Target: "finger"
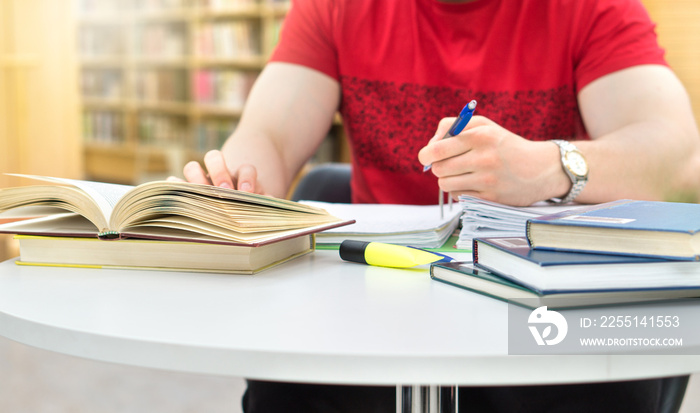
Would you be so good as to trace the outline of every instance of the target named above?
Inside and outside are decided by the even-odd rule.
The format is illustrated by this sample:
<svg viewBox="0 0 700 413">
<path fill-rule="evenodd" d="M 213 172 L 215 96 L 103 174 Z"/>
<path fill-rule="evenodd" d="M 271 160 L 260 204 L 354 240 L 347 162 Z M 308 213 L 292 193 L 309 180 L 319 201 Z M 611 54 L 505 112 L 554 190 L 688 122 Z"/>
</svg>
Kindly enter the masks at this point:
<svg viewBox="0 0 700 413">
<path fill-rule="evenodd" d="M 428 144 L 444 138 L 451 126 L 454 122 L 456 118 L 451 117 L 449 118 L 444 118 L 440 120 L 436 131 L 433 137 L 429 140 Z"/>
<path fill-rule="evenodd" d="M 496 125 L 496 123 L 490 119 L 484 116 L 478 115 L 474 115 L 471 119 L 469 123 L 465 126 L 465 130 L 470 129 L 477 126 L 491 126 Z"/>
<path fill-rule="evenodd" d="M 433 173 L 439 177 L 447 174 L 446 169 L 452 166 L 445 165 L 439 166 L 443 163 L 451 159 L 470 152 L 473 148 L 472 143 L 469 138 L 468 133 L 457 138 L 453 138 L 444 140 L 430 144 L 424 147 L 419 151 L 418 156 L 419 161 L 424 165 L 431 164 Z"/>
<path fill-rule="evenodd" d="M 488 192 L 493 192 L 498 188 L 499 184 L 497 176 L 491 173 L 480 171 L 473 172 L 449 176 L 438 178 L 438 184 L 439 188 L 446 192 L 449 192 L 453 194 L 459 194 L 472 191 L 481 193 Z"/>
<path fill-rule="evenodd" d="M 454 142 L 450 142 L 449 149 L 449 157 L 448 152 L 444 152 L 445 157 L 433 162 L 432 170 L 433 174 L 439 178 L 444 178 L 452 176 L 457 176 L 472 173 L 483 167 L 482 161 L 478 155 L 477 151 L 472 150 L 473 147 L 462 144 L 456 138 Z"/>
<path fill-rule="evenodd" d="M 471 174 L 460 178 L 453 177 L 449 178 L 442 178 L 438 180 L 439 188 L 446 193 L 447 193 L 456 198 L 460 195 L 468 195 L 480 197 L 479 195 L 489 191 L 489 188 L 480 185 L 479 178 Z"/>
<path fill-rule="evenodd" d="M 444 118 L 440 120 L 436 131 L 434 135 L 424 147 L 420 150 L 418 158 L 420 163 L 424 165 L 430 165 L 433 163 L 445 158 L 447 156 L 436 152 L 436 149 L 432 146 L 443 139 L 455 121 L 456 117 L 451 117 L 449 118 Z"/>
<path fill-rule="evenodd" d="M 183 169 L 184 178 L 189 182 L 203 184 L 207 185 L 211 185 L 211 181 L 207 178 L 206 174 L 203 169 L 199 163 L 195 161 L 191 161 L 186 164 Z"/>
<path fill-rule="evenodd" d="M 262 193 L 261 188 L 256 188 L 257 176 L 257 171 L 255 167 L 248 164 L 239 166 L 241 167 L 238 169 L 237 178 L 237 189 L 245 192 Z"/>
<path fill-rule="evenodd" d="M 229 171 L 227 167 L 222 153 L 218 150 L 211 150 L 204 155 L 204 160 L 212 185 L 224 188 L 234 188 L 233 182 Z"/>
<path fill-rule="evenodd" d="M 179 177 L 174 176 L 170 176 L 166 178 L 166 181 L 173 182 L 185 182 L 185 180 Z"/>
</svg>

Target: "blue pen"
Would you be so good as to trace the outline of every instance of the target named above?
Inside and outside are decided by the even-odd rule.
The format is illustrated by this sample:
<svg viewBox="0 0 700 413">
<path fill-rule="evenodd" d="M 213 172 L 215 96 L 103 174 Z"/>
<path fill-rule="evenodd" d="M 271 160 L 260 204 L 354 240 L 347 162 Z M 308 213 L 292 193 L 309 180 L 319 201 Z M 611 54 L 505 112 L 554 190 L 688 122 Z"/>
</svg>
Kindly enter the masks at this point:
<svg viewBox="0 0 700 413">
<path fill-rule="evenodd" d="M 477 104 L 476 100 L 473 100 L 466 104 L 455 121 L 442 139 L 453 137 L 461 133 L 471 119 Z M 441 189 L 439 192 L 439 197 L 440 215 L 442 219 L 444 216 L 443 210 L 444 198 L 444 193 Z M 430 170 L 432 166 L 432 164 L 424 166 L 423 172 Z M 450 197 L 448 201 L 450 206 L 452 205 L 452 198 Z"/>
<path fill-rule="evenodd" d="M 472 117 L 477 104 L 475 100 L 469 101 L 469 103 L 465 105 L 461 112 L 442 139 L 450 138 L 459 134 L 466 126 Z M 428 165 L 424 166 L 423 172 L 430 170 L 433 164 Z"/>
</svg>

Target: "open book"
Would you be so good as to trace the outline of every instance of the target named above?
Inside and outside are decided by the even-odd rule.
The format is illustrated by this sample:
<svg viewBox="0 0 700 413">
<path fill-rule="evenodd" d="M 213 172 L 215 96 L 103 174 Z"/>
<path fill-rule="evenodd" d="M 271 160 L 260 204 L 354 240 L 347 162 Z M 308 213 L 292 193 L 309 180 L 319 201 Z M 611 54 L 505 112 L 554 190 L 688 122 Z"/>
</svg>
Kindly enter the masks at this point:
<svg viewBox="0 0 700 413">
<path fill-rule="evenodd" d="M 41 218 L 1 225 L 0 232 L 16 234 L 73 237 L 96 237 L 106 239 L 127 238 L 217 243 L 234 245 L 259 246 L 352 223 L 352 220 L 342 220 L 319 208 L 282 199 L 212 186 L 182 182 L 158 181 L 132 186 L 29 175 L 15 175 L 47 182 L 50 184 L 0 189 L 0 211 L 23 207 L 52 207 L 57 212 Z"/>
</svg>

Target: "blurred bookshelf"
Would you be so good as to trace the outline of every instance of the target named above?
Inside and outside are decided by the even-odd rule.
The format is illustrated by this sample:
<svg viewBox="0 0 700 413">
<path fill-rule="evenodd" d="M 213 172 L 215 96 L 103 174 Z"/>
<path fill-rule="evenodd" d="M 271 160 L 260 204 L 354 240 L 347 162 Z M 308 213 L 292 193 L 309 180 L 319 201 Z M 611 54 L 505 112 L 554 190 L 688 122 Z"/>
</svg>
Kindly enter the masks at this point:
<svg viewBox="0 0 700 413">
<path fill-rule="evenodd" d="M 171 175 L 181 175 L 182 166 L 189 160 L 201 160 L 206 150 L 218 148 L 236 127 L 250 89 L 274 48 L 290 3 L 285 0 L 77 0 L 78 41 L 83 139 L 86 175 L 87 179 L 134 184 Z M 349 161 L 349 155 L 338 116 L 312 162 Z"/>
</svg>

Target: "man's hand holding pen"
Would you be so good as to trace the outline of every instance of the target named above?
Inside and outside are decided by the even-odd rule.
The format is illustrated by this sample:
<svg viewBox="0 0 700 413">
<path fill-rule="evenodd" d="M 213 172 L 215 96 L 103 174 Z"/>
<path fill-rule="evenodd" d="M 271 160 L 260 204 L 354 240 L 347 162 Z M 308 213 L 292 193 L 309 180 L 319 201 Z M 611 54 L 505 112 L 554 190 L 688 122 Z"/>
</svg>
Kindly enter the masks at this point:
<svg viewBox="0 0 700 413">
<path fill-rule="evenodd" d="M 437 176 L 440 188 L 455 198 L 462 194 L 472 195 L 491 201 L 520 206 L 527 206 L 537 201 L 566 194 L 572 184 L 562 170 L 559 151 L 556 145 L 546 141 L 529 141 L 507 130 L 484 116 L 475 115 L 462 132 L 449 139 L 441 139 L 454 123 L 455 118 L 446 118 L 441 121 L 434 136 L 425 147 L 420 150 L 418 158 L 422 165 L 432 165 L 432 173 Z"/>
</svg>

